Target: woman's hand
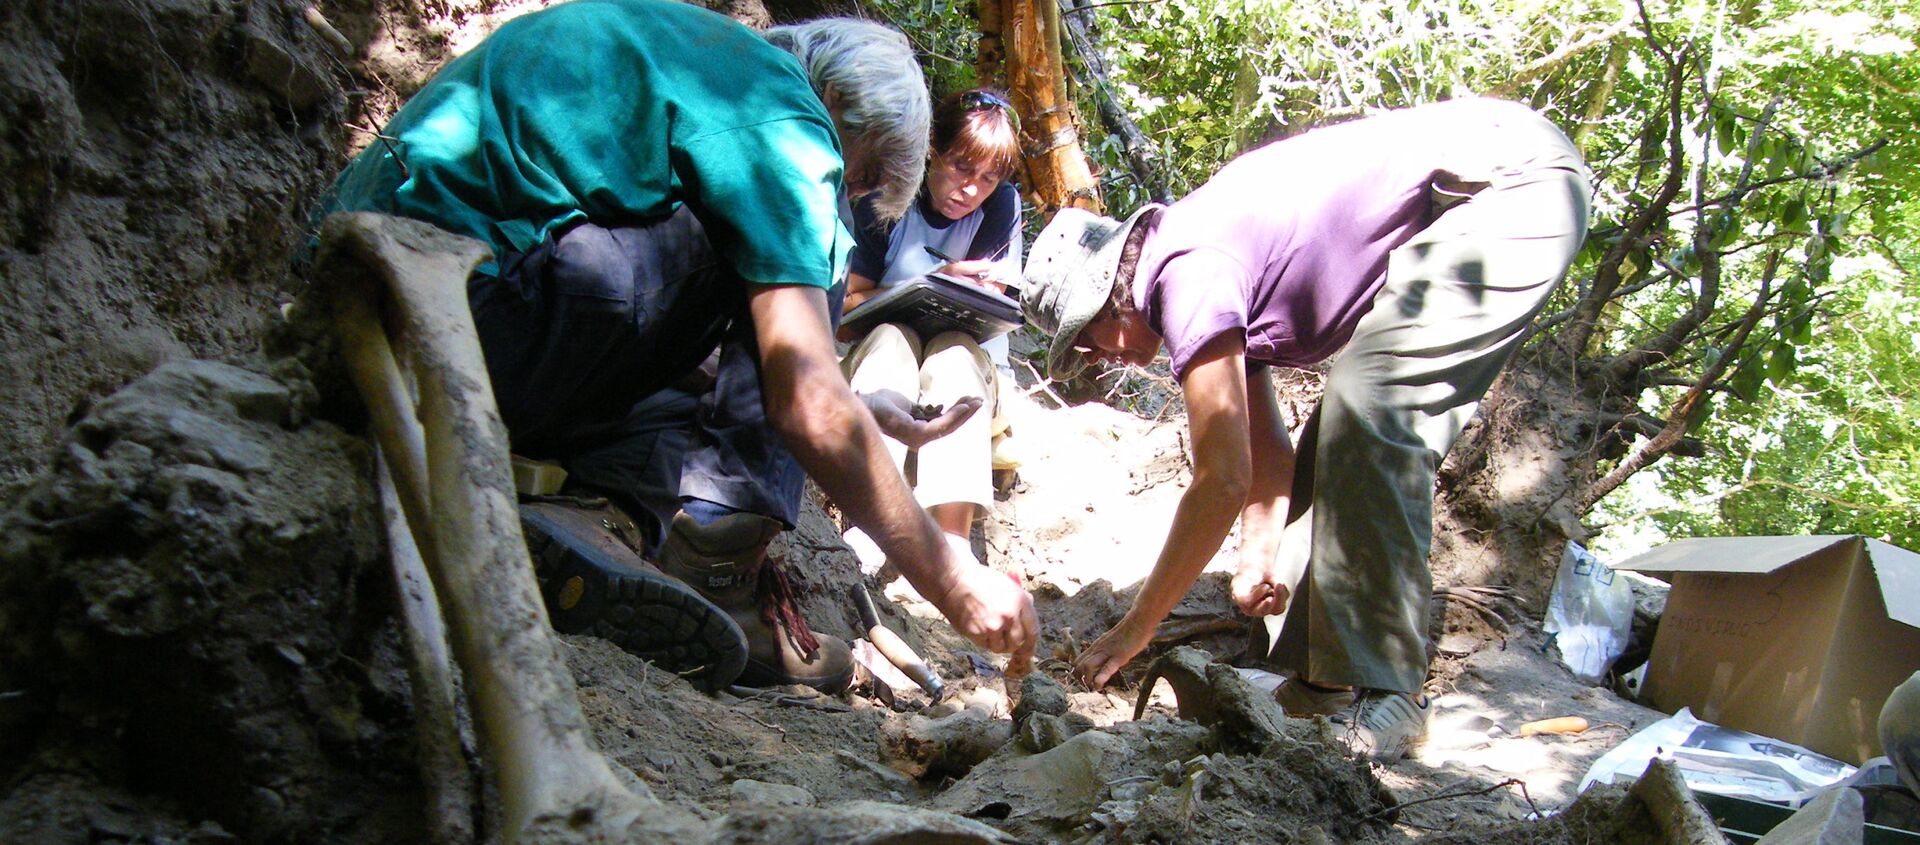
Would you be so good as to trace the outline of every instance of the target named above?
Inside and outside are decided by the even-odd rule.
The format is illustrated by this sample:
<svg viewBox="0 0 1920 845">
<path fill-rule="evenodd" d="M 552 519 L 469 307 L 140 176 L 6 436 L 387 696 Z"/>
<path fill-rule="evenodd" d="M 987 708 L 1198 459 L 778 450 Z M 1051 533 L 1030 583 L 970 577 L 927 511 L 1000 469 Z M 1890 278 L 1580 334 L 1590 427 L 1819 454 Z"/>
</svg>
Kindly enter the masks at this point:
<svg viewBox="0 0 1920 845">
<path fill-rule="evenodd" d="M 1247 616 L 1260 617 L 1276 615 L 1286 611 L 1290 598 L 1290 589 L 1286 576 L 1271 555 L 1243 556 L 1230 582 L 1233 600 L 1238 608 Z"/>
<path fill-rule="evenodd" d="M 938 272 L 960 279 L 981 288 L 1000 294 L 1005 294 L 1007 285 L 994 278 L 997 262 L 985 259 L 975 259 L 952 262 L 941 267 Z"/>
<path fill-rule="evenodd" d="M 1074 673 L 1091 689 L 1100 689 L 1128 662 L 1150 644 L 1155 625 L 1141 625 L 1130 612 L 1116 625 L 1081 652 L 1075 662 Z"/>
</svg>

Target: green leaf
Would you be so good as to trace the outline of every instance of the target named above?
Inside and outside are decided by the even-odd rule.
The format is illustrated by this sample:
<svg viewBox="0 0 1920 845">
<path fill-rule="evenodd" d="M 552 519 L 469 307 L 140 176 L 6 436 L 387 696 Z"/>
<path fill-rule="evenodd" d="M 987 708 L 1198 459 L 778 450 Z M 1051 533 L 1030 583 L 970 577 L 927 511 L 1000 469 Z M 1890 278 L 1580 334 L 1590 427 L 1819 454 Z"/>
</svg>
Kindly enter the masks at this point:
<svg viewBox="0 0 1920 845">
<path fill-rule="evenodd" d="M 1715 143 L 1721 156 L 1730 156 L 1736 147 L 1738 126 L 1737 121 L 1730 112 L 1721 111 L 1714 123 Z"/>
<path fill-rule="evenodd" d="M 1768 381 L 1777 386 L 1782 386 L 1788 377 L 1792 375 L 1796 367 L 1796 349 L 1793 345 L 1782 344 L 1774 349 L 1768 359 L 1766 371 Z"/>
<path fill-rule="evenodd" d="M 1851 215 L 1845 211 L 1837 211 L 1822 221 L 1822 231 L 1830 237 L 1840 237 L 1846 234 Z"/>
<path fill-rule="evenodd" d="M 1813 322 L 1810 308 L 1796 317 L 1789 323 L 1790 339 L 1795 346 L 1805 346 L 1813 341 Z"/>
<path fill-rule="evenodd" d="M 1715 215 L 1710 221 L 1710 229 L 1709 246 L 1717 251 L 1723 249 L 1731 243 L 1739 231 L 1730 214 L 1724 211 Z"/>
<path fill-rule="evenodd" d="M 1756 354 L 1748 356 L 1736 370 L 1729 382 L 1729 386 L 1742 400 L 1750 402 L 1756 399 L 1766 374 L 1761 355 Z"/>
<path fill-rule="evenodd" d="M 1806 224 L 1808 217 L 1808 211 L 1806 203 L 1803 198 L 1795 197 L 1787 203 L 1783 211 L 1781 223 L 1787 228 L 1796 229 Z"/>
<path fill-rule="evenodd" d="M 1714 408 L 1714 398 L 1712 393 L 1704 393 L 1689 411 L 1686 429 L 1688 433 L 1694 433 L 1712 416 Z"/>
<path fill-rule="evenodd" d="M 1788 158 L 1791 153 L 1791 144 L 1777 135 L 1772 135 L 1762 145 L 1766 176 L 1770 179 L 1779 178 L 1786 172 L 1788 165 Z"/>
</svg>

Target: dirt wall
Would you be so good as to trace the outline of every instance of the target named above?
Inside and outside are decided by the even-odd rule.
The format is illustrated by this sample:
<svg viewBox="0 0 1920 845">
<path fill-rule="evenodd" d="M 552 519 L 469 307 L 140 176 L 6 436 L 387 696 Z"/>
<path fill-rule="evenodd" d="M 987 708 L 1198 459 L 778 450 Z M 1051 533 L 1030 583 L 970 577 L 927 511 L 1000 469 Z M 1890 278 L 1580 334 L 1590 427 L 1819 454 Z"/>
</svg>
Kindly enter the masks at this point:
<svg viewBox="0 0 1920 845">
<path fill-rule="evenodd" d="M 338 163 L 336 137 L 345 101 L 319 37 L 299 19 L 299 3 L 203 0 L 29 0 L 0 8 L 0 173 L 0 362 L 0 382 L 10 386 L 0 409 L 0 477 L 13 485 L 40 465 L 74 410 L 171 358 L 225 356 L 253 349 L 263 324 L 290 295 L 289 261 L 301 241 L 308 202 Z"/>
<path fill-rule="evenodd" d="M 146 826 L 170 816 L 211 824 L 248 842 L 388 842 L 419 825 L 409 698 L 371 479 L 371 452 L 361 439 L 314 417 L 319 397 L 291 361 L 252 371 L 202 360 L 170 362 L 99 403 L 69 431 L 55 460 L 0 513 L 0 691 L 0 770 L 11 787 L 0 798 L 0 842 L 52 842 L 89 829 L 114 833 L 116 820 L 63 818 L 118 793 L 124 822 Z"/>
</svg>

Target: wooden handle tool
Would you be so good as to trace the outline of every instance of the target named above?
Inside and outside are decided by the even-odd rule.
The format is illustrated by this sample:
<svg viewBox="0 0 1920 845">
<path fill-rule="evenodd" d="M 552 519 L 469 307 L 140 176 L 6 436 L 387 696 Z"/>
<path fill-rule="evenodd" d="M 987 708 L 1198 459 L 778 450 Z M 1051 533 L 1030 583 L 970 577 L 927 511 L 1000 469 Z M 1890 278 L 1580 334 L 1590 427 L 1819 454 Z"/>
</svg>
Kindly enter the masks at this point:
<svg viewBox="0 0 1920 845">
<path fill-rule="evenodd" d="M 1577 716 L 1567 716 L 1533 721 L 1520 725 L 1517 731 L 1517 736 L 1526 737 L 1541 734 L 1581 734 L 1590 726 L 1585 718 Z"/>
<path fill-rule="evenodd" d="M 937 703 L 945 694 L 944 683 L 938 675 L 905 641 L 879 621 L 876 609 L 864 585 L 854 584 L 850 591 L 868 639 L 883 656 L 904 674 L 918 685 Z"/>
</svg>

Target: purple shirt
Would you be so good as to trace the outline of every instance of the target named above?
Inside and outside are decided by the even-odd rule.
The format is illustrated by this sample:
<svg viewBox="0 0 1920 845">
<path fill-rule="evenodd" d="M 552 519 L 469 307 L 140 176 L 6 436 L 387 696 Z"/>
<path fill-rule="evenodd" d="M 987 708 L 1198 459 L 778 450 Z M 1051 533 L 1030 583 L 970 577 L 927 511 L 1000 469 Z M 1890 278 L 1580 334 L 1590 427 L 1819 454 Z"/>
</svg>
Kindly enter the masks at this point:
<svg viewBox="0 0 1920 845">
<path fill-rule="evenodd" d="M 1299 368 L 1326 359 L 1345 344 L 1384 283 L 1389 255 L 1433 221 L 1432 190 L 1436 183 L 1484 182 L 1517 165 L 1563 165 L 1571 148 L 1550 124 L 1519 105 L 1489 100 L 1457 100 L 1394 112 L 1315 130 L 1250 151 L 1224 167 L 1202 187 L 1165 209 L 1143 249 L 1135 276 L 1135 304 L 1167 345 L 1175 377 L 1184 378 L 1198 349 L 1225 333 L 1242 332 L 1249 362 Z"/>
</svg>

